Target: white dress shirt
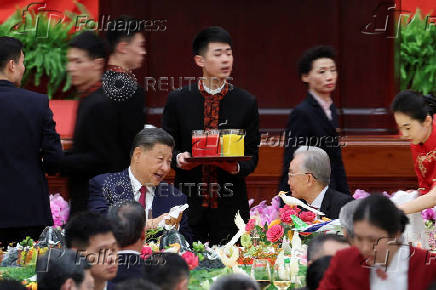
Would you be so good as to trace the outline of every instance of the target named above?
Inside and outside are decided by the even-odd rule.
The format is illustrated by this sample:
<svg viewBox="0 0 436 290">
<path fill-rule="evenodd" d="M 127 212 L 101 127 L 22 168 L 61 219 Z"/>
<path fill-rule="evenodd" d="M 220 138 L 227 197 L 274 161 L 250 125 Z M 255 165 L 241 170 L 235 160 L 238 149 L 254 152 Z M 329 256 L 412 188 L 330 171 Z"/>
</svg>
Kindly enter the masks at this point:
<svg viewBox="0 0 436 290">
<path fill-rule="evenodd" d="M 139 202 L 139 199 L 141 194 L 140 190 L 142 186 L 142 185 L 135 177 L 132 172 L 130 167 L 129 166 L 128 173 L 129 171 L 129 176 L 131 183 L 134 195 L 135 202 Z M 152 206 L 153 201 L 155 193 L 154 194 L 155 188 L 154 186 L 147 185 L 146 188 L 146 207 L 145 211 L 147 220 L 149 217 L 149 212 L 151 212 Z M 152 218 L 151 215 L 150 218 Z"/>
<path fill-rule="evenodd" d="M 332 113 L 330 107 L 332 104 L 333 103 L 331 99 L 327 101 L 318 96 L 318 95 L 311 90 L 309 90 L 309 91 L 317 102 L 318 102 L 321 107 L 329 120 L 332 120 Z"/>
<path fill-rule="evenodd" d="M 381 269 L 386 270 L 387 278 L 384 280 L 376 274 L 376 268 L 371 268 L 370 275 L 370 290 L 382 290 L 386 289 L 399 290 L 408 290 L 408 277 L 410 254 L 410 250 L 409 246 L 403 246 L 398 249 L 397 253 L 393 256 L 391 261 L 387 268 L 387 270 L 385 266 Z"/>
<path fill-rule="evenodd" d="M 319 210 L 320 209 L 326 192 L 328 188 L 328 186 L 326 186 L 318 195 L 309 206 L 313 207 L 314 208 Z"/>
</svg>

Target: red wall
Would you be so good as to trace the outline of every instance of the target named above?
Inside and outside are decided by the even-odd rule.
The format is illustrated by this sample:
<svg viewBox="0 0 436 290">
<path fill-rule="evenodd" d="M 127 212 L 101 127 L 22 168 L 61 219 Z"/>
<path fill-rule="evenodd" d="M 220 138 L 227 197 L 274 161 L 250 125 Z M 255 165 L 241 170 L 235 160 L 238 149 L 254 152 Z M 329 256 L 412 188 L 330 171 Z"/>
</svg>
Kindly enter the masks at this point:
<svg viewBox="0 0 436 290">
<path fill-rule="evenodd" d="M 402 0 L 401 3 L 401 9 L 404 10 L 415 12 L 417 8 L 421 8 L 420 9 L 423 14 L 424 15 L 431 14 L 435 16 L 436 16 L 436 4 L 435 0 Z"/>
</svg>

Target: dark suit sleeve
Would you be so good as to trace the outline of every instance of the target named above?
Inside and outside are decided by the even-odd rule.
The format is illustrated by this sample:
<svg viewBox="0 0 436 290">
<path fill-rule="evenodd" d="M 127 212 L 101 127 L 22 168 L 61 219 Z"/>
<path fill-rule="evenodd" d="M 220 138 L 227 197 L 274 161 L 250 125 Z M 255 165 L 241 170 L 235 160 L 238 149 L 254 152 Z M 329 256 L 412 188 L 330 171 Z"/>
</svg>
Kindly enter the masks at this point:
<svg viewBox="0 0 436 290">
<path fill-rule="evenodd" d="M 53 119 L 53 114 L 48 104 L 48 98 L 44 100 L 44 107 L 46 111 L 43 117 L 42 131 L 41 146 L 41 155 L 43 162 L 43 167 L 46 172 L 50 174 L 56 173 L 59 169 L 59 162 L 63 155 L 60 138 L 55 129 L 55 123 Z"/>
<path fill-rule="evenodd" d="M 289 165 L 292 159 L 294 153 L 298 147 L 305 144 L 312 132 L 310 125 L 311 123 L 309 117 L 305 112 L 298 109 L 294 109 L 290 114 L 287 126 L 285 130 L 284 147 L 284 154 L 283 163 L 282 174 L 279 187 L 279 190 L 289 191 L 288 178 Z"/>
<path fill-rule="evenodd" d="M 107 212 L 109 207 L 107 202 L 106 199 L 103 194 L 102 183 L 98 181 L 98 177 L 96 177 L 89 180 L 89 192 L 88 209 L 91 211 L 101 213 L 103 214 Z"/>
<path fill-rule="evenodd" d="M 188 214 L 189 208 L 183 213 L 181 223 L 180 221 L 180 226 L 179 230 L 181 234 L 185 237 L 186 241 L 190 244 L 192 244 L 192 231 L 189 225 L 188 220 Z M 185 195 L 183 195 L 183 204 L 187 203 L 187 199 Z"/>
<path fill-rule="evenodd" d="M 351 193 L 347 181 L 347 179 L 342 158 L 342 156 L 340 144 L 338 144 L 338 148 L 334 151 L 336 155 L 335 161 L 333 164 L 332 172 L 334 172 L 335 183 L 335 187 L 337 191 L 342 192 L 348 195 L 352 194 Z"/>
<path fill-rule="evenodd" d="M 177 97 L 176 92 L 178 91 L 173 91 L 168 95 L 168 99 L 166 104 L 164 108 L 162 120 L 162 128 L 167 132 L 174 138 L 175 142 L 175 147 L 173 151 L 172 166 L 173 168 L 177 168 L 176 157 L 178 154 L 182 152 L 178 146 L 180 146 L 181 142 L 180 130 L 178 124 L 177 117 L 176 119 L 177 113 L 177 106 L 176 99 Z"/>
<path fill-rule="evenodd" d="M 118 125 L 117 113 L 114 107 L 109 104 L 100 104 L 93 107 L 90 112 L 88 120 L 85 121 L 87 125 L 85 129 L 86 130 L 85 134 L 89 150 L 86 152 L 81 152 L 73 153 L 64 157 L 62 161 L 62 172 L 67 174 L 82 173 L 93 173 L 101 168 L 117 168 L 122 167 L 123 161 L 119 153 L 122 152 L 118 138 L 117 132 L 119 124 Z M 108 162 L 113 162 L 112 164 L 108 164 Z"/>
<path fill-rule="evenodd" d="M 258 153 L 260 140 L 259 125 L 259 120 L 258 105 L 256 100 L 254 99 L 248 115 L 250 116 L 249 124 L 246 130 L 246 134 L 244 140 L 245 147 L 244 148 L 244 155 L 253 157 L 247 161 L 239 161 L 240 170 L 237 176 L 243 177 L 247 176 L 254 171 L 257 165 L 258 161 Z"/>
</svg>

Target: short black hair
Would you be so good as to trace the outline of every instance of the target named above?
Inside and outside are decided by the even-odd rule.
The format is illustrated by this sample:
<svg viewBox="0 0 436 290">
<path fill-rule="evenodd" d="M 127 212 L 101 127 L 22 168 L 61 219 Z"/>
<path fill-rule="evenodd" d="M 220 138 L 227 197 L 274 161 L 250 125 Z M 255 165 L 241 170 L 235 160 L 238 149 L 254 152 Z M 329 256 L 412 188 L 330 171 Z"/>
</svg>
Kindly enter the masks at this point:
<svg viewBox="0 0 436 290">
<path fill-rule="evenodd" d="M 26 289 L 19 281 L 11 280 L 0 280 L 0 290 L 26 290 Z"/>
<path fill-rule="evenodd" d="M 325 242 L 330 241 L 335 241 L 333 242 L 348 244 L 347 240 L 342 236 L 334 234 L 319 234 L 316 236 L 309 242 L 307 250 L 307 260 L 310 261 L 318 258 L 319 257 L 323 256 L 322 253 L 324 245 Z"/>
<path fill-rule="evenodd" d="M 87 260 L 79 255 L 78 252 L 68 249 L 63 249 L 51 248 L 45 255 L 38 259 L 36 267 L 37 273 L 37 279 L 38 289 L 43 290 L 49 290 L 60 289 L 67 279 L 71 278 L 78 286 L 84 281 L 85 274 L 84 270 L 88 270 L 92 267 Z"/>
<path fill-rule="evenodd" d="M 307 271 L 306 282 L 308 290 L 314 290 L 318 289 L 319 284 L 323 277 L 325 272 L 328 268 L 329 267 L 332 256 L 325 256 L 323 257 L 318 259 L 314 261 L 308 266 Z"/>
<path fill-rule="evenodd" d="M 132 290 L 160 290 L 161 288 L 155 284 L 149 281 L 139 278 L 132 278 L 134 279 L 130 279 L 117 283 L 114 289 L 117 290 L 123 290 L 127 289 Z"/>
<path fill-rule="evenodd" d="M 140 203 L 132 201 L 127 201 L 110 207 L 107 215 L 112 225 L 113 233 L 120 247 L 126 247 L 131 245 L 137 242 L 140 238 L 145 226 L 146 218 L 145 212 L 143 208 Z"/>
<path fill-rule="evenodd" d="M 353 217 L 353 224 L 359 221 L 365 220 L 370 224 L 375 226 L 385 231 L 392 236 L 404 232 L 406 226 L 410 221 L 403 211 L 399 209 L 390 199 L 380 194 L 373 194 L 364 199 L 359 205 L 356 210 Z"/>
<path fill-rule="evenodd" d="M 232 46 L 232 40 L 230 34 L 225 30 L 221 27 L 217 26 L 213 26 L 205 29 L 199 32 L 195 37 L 193 41 L 192 49 L 193 51 L 193 55 L 203 55 L 207 51 L 209 43 L 226 43 Z"/>
<path fill-rule="evenodd" d="M 12 60 L 17 63 L 18 63 L 19 60 L 23 49 L 23 45 L 21 41 L 13 37 L 1 36 L 0 39 L 0 70 L 3 70 L 7 63 L 11 60 Z"/>
<path fill-rule="evenodd" d="M 107 217 L 104 215 L 98 213 L 85 211 L 86 212 L 81 212 L 71 217 L 65 227 L 65 239 L 67 248 L 73 247 L 83 249 L 89 246 L 89 242 L 91 237 L 100 234 L 105 234 L 112 231 L 112 227 Z"/>
<path fill-rule="evenodd" d="M 175 143 L 174 138 L 167 132 L 163 129 L 159 128 L 144 128 L 134 138 L 132 146 L 130 155 L 132 156 L 134 151 L 136 147 L 141 147 L 147 150 L 152 149 L 155 144 L 159 144 L 166 145 L 174 149 Z"/>
<path fill-rule="evenodd" d="M 391 105 L 391 108 L 394 113 L 398 112 L 404 114 L 417 121 L 424 122 L 428 115 L 432 117 L 436 112 L 436 99 L 431 95 L 423 95 L 417 92 L 410 90 L 404 90 L 397 94 L 394 99 Z"/>
<path fill-rule="evenodd" d="M 298 73 L 300 77 L 305 74 L 308 74 L 313 68 L 313 62 L 318 59 L 325 58 L 331 59 L 335 61 L 336 54 L 334 48 L 330 46 L 326 46 L 322 45 L 323 46 L 319 46 L 313 47 L 305 51 L 298 61 L 297 65 L 298 71 Z"/>
<path fill-rule="evenodd" d="M 106 39 L 109 46 L 109 53 L 112 54 L 115 50 L 116 46 L 121 42 L 126 41 L 124 42 L 129 42 L 132 40 L 136 33 L 142 33 L 144 29 L 143 22 L 135 18 L 125 15 L 123 15 L 118 18 L 108 22 L 108 28 L 106 32 Z"/>
<path fill-rule="evenodd" d="M 75 48 L 83 50 L 87 52 L 88 56 L 92 59 L 106 58 L 106 51 L 105 42 L 95 33 L 91 31 L 84 31 L 79 34 L 70 40 L 69 45 L 68 43 L 69 48 Z"/>
<path fill-rule="evenodd" d="M 146 279 L 154 283 L 159 286 L 164 290 L 170 290 L 174 289 L 177 284 L 183 279 L 189 277 L 189 267 L 185 261 L 180 255 L 173 253 L 156 253 L 151 256 L 148 260 L 158 260 L 165 261 L 162 263 L 146 263 L 147 270 L 146 273 Z"/>
<path fill-rule="evenodd" d="M 229 275 L 225 275 L 218 278 L 212 285 L 210 289 L 213 290 L 225 290 L 229 289 L 236 290 L 259 290 L 260 288 L 257 283 L 253 279 L 246 275 L 236 274 L 231 274 Z"/>
</svg>

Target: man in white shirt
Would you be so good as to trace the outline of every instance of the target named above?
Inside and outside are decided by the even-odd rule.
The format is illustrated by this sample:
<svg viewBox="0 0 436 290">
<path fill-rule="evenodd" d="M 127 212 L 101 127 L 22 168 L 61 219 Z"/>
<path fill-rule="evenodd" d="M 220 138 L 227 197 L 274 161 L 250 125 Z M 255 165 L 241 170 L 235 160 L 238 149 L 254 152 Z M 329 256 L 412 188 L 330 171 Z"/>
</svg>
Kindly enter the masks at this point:
<svg viewBox="0 0 436 290">
<path fill-rule="evenodd" d="M 102 174 L 91 179 L 89 183 L 89 188 L 90 196 L 88 204 L 89 210 L 102 213 L 106 213 L 109 207 L 127 201 L 135 201 L 141 204 L 145 212 L 146 218 L 146 229 L 158 227 L 159 223 L 166 217 L 172 207 L 187 204 L 187 197 L 181 192 L 169 184 L 162 182 L 169 172 L 174 144 L 174 140 L 172 136 L 162 129 L 156 128 L 145 128 L 138 133 L 134 138 L 131 153 L 131 162 L 129 167 L 120 172 Z M 180 220 L 177 221 L 180 233 L 184 235 L 187 241 L 191 243 L 191 231 L 188 224 L 187 213 L 185 210 Z"/>
<path fill-rule="evenodd" d="M 301 146 L 294 152 L 294 158 L 290 163 L 288 176 L 289 176 L 288 182 L 292 196 L 306 201 L 308 205 L 323 212 L 327 218 L 337 219 L 342 206 L 353 199 L 352 197 L 329 188 L 330 176 L 331 170 L 329 157 L 325 151 L 319 147 L 305 146 Z"/>
</svg>

